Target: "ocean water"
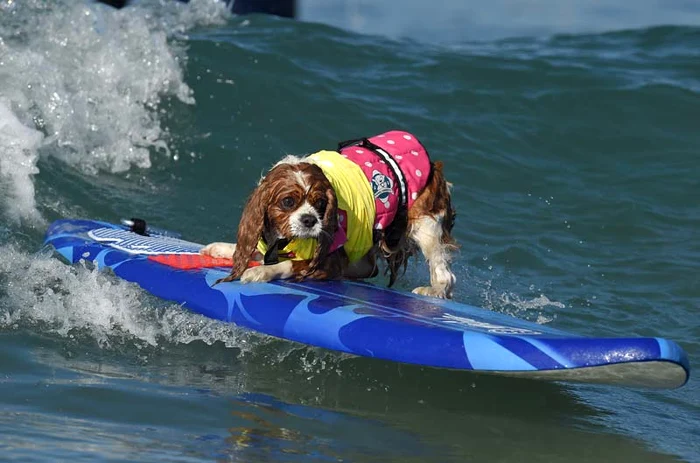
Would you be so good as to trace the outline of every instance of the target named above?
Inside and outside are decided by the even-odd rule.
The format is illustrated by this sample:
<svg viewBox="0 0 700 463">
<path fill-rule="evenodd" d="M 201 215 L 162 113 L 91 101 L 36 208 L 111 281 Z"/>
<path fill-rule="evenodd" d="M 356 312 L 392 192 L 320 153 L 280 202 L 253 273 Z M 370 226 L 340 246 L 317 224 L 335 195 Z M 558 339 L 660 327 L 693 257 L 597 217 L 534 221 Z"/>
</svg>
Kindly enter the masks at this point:
<svg viewBox="0 0 700 463">
<path fill-rule="evenodd" d="M 262 16 L 233 17 L 217 1 L 144 1 L 120 11 L 89 3 L 1 0 L 0 5 L 0 435 L 0 461 L 297 462 L 597 461 L 636 462 L 700 461 L 700 387 L 694 377 L 682 389 L 664 391 L 538 382 L 424 368 L 348 356 L 278 340 L 201 317 L 143 292 L 138 287 L 82 266 L 67 267 L 42 246 L 43 233 L 53 219 L 84 216 L 112 221 L 137 215 L 160 227 L 177 230 L 193 241 L 233 240 L 244 199 L 264 171 L 281 156 L 334 147 L 338 141 L 400 128 L 416 133 L 434 158 L 445 161 L 458 213 L 455 235 L 462 246 L 454 261 L 457 300 L 576 333 L 599 336 L 663 336 L 681 343 L 694 365 L 700 353 L 700 28 L 692 25 L 700 10 L 694 3 L 675 2 L 656 17 L 662 27 L 636 15 L 627 23 L 610 21 L 610 7 L 589 12 L 590 20 L 512 21 L 491 32 L 456 26 L 444 9 L 431 25 L 419 8 L 397 14 L 378 7 L 369 16 L 357 1 L 348 22 L 328 9 L 299 22 Z M 398 286 L 407 290 L 427 281 L 425 268 L 416 260 Z M 487 25 L 504 3 L 477 21 Z M 445 7 L 465 11 L 460 2 L 443 2 Z M 411 24 L 420 24 L 426 33 L 410 34 Z M 386 28 L 373 27 L 378 14 Z"/>
</svg>

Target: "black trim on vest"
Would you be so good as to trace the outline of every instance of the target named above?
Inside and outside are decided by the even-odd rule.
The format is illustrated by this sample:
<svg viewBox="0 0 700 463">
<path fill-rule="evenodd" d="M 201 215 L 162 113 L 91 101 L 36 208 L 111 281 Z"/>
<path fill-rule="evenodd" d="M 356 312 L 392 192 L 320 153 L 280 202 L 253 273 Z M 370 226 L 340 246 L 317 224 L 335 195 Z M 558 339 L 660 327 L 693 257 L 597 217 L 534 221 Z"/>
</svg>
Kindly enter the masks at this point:
<svg viewBox="0 0 700 463">
<path fill-rule="evenodd" d="M 381 158 L 389 167 L 398 181 L 400 189 L 399 208 L 406 208 L 408 205 L 408 185 L 404 173 L 390 154 L 380 147 L 373 143 L 367 138 L 360 138 L 339 143 L 336 151 L 341 152 L 342 149 L 353 146 L 359 146 L 373 152 Z"/>
</svg>

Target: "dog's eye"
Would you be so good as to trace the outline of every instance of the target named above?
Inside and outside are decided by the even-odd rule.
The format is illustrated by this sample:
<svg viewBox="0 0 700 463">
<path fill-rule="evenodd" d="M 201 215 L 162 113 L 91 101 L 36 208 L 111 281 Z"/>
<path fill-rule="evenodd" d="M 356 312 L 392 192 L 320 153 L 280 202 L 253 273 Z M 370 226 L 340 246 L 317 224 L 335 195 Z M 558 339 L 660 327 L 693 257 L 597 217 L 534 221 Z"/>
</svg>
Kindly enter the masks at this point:
<svg viewBox="0 0 700 463">
<path fill-rule="evenodd" d="M 320 211 L 324 211 L 327 205 L 327 201 L 325 198 L 321 198 L 315 202 L 315 208 Z"/>
<path fill-rule="evenodd" d="M 281 200 L 281 205 L 283 209 L 292 209 L 294 206 L 296 202 L 294 198 L 292 197 L 286 197 Z"/>
</svg>

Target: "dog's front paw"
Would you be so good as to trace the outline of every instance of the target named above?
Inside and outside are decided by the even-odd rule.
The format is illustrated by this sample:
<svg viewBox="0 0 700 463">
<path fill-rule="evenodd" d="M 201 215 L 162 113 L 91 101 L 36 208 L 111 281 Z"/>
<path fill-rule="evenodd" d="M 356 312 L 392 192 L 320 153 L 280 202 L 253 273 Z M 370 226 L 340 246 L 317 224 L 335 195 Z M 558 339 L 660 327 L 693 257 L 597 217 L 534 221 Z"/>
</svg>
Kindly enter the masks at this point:
<svg viewBox="0 0 700 463">
<path fill-rule="evenodd" d="M 246 269 L 241 276 L 240 280 L 242 283 L 265 282 L 271 281 L 275 275 L 268 267 L 264 266 L 259 266 Z"/>
<path fill-rule="evenodd" d="M 207 245 L 200 250 L 200 254 L 209 256 L 213 258 L 226 258 L 231 259 L 236 249 L 236 245 L 232 243 L 219 242 L 215 242 Z"/>
<path fill-rule="evenodd" d="M 445 288 L 429 286 L 424 287 L 418 287 L 413 289 L 412 293 L 421 295 L 434 297 L 444 299 L 450 299 L 452 294 L 448 294 Z"/>
</svg>

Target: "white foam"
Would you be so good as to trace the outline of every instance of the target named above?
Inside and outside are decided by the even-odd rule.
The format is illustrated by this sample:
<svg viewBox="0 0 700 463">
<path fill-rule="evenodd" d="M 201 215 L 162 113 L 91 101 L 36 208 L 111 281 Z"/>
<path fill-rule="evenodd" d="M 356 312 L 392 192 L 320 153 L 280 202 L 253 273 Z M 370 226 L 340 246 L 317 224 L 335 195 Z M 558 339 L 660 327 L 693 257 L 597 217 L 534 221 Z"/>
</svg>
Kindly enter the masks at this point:
<svg viewBox="0 0 700 463">
<path fill-rule="evenodd" d="M 532 299 L 524 299 L 517 295 L 513 294 L 503 293 L 500 297 L 502 303 L 514 305 L 516 307 L 522 309 L 539 309 L 547 306 L 551 306 L 559 308 L 565 308 L 566 306 L 560 302 L 550 300 L 546 295 L 542 294 Z"/>
<path fill-rule="evenodd" d="M 13 206 L 8 212 L 9 219 L 15 223 L 22 219 L 32 222 L 41 222 L 41 218 L 36 210 L 34 186 L 30 178 L 38 172 L 36 166 L 37 150 L 43 139 L 43 135 L 39 132 L 23 125 L 8 107 L 0 97 L 0 195 Z"/>
<path fill-rule="evenodd" d="M 0 2 L 0 123 L 5 129 L 0 141 L 0 154 L 4 162 L 0 169 L 0 178 L 12 193 L 4 195 L 4 205 L 10 216 L 16 219 L 38 217 L 31 176 L 36 175 L 39 155 L 57 157 L 86 173 L 94 174 L 100 171 L 121 172 L 135 166 L 147 169 L 152 164 L 151 154 L 157 151 L 170 155 L 167 131 L 160 126 L 158 108 L 164 95 L 192 105 L 195 101 L 191 90 L 184 80 L 183 67 L 186 57 L 183 47 L 168 38 L 197 26 L 223 23 L 229 15 L 223 2 L 216 0 L 194 0 L 189 3 L 146 1 L 137 6 L 118 10 L 91 2 L 24 0 L 20 2 Z"/>
<path fill-rule="evenodd" d="M 480 287 L 481 298 L 485 301 L 483 307 L 510 315 L 518 318 L 522 318 L 542 325 L 549 323 L 556 319 L 556 313 L 548 313 L 547 308 L 552 307 L 559 309 L 564 309 L 567 305 L 551 299 L 542 292 L 537 296 L 530 299 L 509 291 L 500 292 L 493 287 L 495 282 L 491 279 L 482 280 L 477 277 L 472 276 L 468 278 L 474 285 Z M 534 285 L 528 289 L 535 291 Z"/>
<path fill-rule="evenodd" d="M 546 295 L 542 294 L 531 299 L 527 299 L 513 293 L 504 292 L 497 297 L 498 301 L 497 305 L 501 307 L 504 312 L 510 315 L 518 317 L 523 317 L 538 324 L 545 324 L 549 323 L 555 319 L 556 315 L 547 314 L 541 311 L 547 307 L 555 307 L 561 309 L 566 307 L 563 303 L 550 300 Z M 532 311 L 536 312 L 534 314 L 530 313 Z"/>
<path fill-rule="evenodd" d="M 29 326 L 40 331 L 66 337 L 72 337 L 78 335 L 92 337 L 102 348 L 108 348 L 115 342 L 129 342 L 141 347 L 162 345 L 170 343 L 183 344 L 200 341 L 210 345 L 220 341 L 228 347 L 237 347 L 244 351 L 251 345 L 252 334 L 231 324 L 221 322 L 198 315 L 174 305 L 168 305 L 149 296 L 135 285 L 81 265 L 69 266 L 46 253 L 36 256 L 30 256 L 13 245 L 0 246 L 0 281 L 6 289 L 0 296 L 0 328 L 9 329 Z"/>
</svg>

